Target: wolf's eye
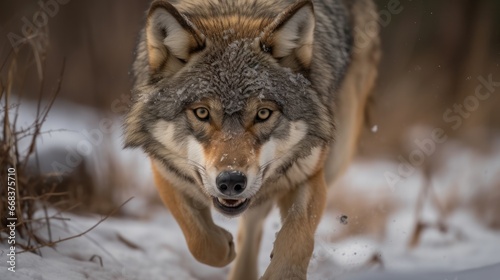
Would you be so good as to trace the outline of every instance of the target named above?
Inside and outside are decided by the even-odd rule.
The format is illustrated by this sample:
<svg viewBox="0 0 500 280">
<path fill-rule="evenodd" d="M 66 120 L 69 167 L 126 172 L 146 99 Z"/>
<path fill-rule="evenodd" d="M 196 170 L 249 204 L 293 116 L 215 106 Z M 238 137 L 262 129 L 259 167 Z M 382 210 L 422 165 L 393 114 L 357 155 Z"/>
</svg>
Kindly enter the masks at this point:
<svg viewBox="0 0 500 280">
<path fill-rule="evenodd" d="M 207 108 L 201 107 L 199 108 L 194 109 L 194 113 L 197 118 L 202 121 L 207 121 L 209 118 L 209 112 Z"/>
<path fill-rule="evenodd" d="M 262 122 L 266 120 L 271 116 L 272 112 L 271 110 L 267 109 L 260 109 L 257 114 L 256 117 L 256 121 L 258 122 Z"/>
</svg>

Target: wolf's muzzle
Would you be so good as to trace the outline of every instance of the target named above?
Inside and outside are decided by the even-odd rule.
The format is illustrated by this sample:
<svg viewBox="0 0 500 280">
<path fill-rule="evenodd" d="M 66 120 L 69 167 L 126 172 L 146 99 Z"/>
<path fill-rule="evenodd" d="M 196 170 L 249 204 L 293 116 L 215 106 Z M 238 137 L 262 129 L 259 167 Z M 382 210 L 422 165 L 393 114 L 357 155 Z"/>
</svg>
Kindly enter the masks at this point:
<svg viewBox="0 0 500 280">
<path fill-rule="evenodd" d="M 245 190 L 246 186 L 247 179 L 244 173 L 237 171 L 223 171 L 217 176 L 216 180 L 216 184 L 219 191 L 223 194 L 227 196 L 235 196 L 241 194 Z"/>
</svg>

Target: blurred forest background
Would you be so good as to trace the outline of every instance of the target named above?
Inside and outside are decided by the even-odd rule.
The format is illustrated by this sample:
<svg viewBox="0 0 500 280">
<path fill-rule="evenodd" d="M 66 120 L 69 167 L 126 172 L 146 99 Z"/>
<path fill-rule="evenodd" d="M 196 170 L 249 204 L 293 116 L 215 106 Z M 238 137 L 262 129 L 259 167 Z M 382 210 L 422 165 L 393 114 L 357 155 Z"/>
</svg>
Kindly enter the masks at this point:
<svg viewBox="0 0 500 280">
<path fill-rule="evenodd" d="M 369 117 L 360 142 L 359 157 L 367 159 L 381 159 L 397 161 L 400 154 L 406 157 L 415 147 L 413 140 L 426 138 L 434 128 L 442 128 L 449 137 L 486 155 L 499 140 L 500 124 L 500 85 L 493 86 L 489 99 L 480 102 L 464 117 L 459 118 L 464 122 L 456 129 L 444 117 L 445 113 L 456 105 L 463 105 L 467 98 L 474 95 L 482 77 L 500 83 L 500 0 L 400 0 L 402 11 L 382 19 L 381 28 L 383 55 L 378 83 L 368 109 Z M 17 53 L 12 46 L 12 33 L 24 38 L 23 31 L 27 22 L 33 23 L 35 15 L 40 12 L 40 1 L 1 0 L 0 6 L 0 65 L 2 82 L 9 80 L 12 91 L 36 102 L 40 96 L 49 99 L 61 76 L 61 66 L 65 65 L 61 87 L 57 98 L 96 108 L 104 114 L 124 114 L 123 107 L 116 107 L 116 99 L 125 104 L 130 97 L 131 79 L 130 72 L 137 36 L 144 23 L 145 12 L 149 6 L 150 0 L 84 0 L 65 0 L 52 15 L 46 16 L 46 25 L 42 36 L 33 40 L 33 47 L 23 47 Z M 84 190 L 79 192 L 89 196 L 83 206 L 95 202 L 85 184 L 92 173 L 73 178 Z M 9 77 L 9 61 L 16 57 L 16 75 Z M 376 0 L 379 10 L 384 11 L 391 0 Z M 112 207 L 96 207 L 91 210 L 107 213 Z M 82 117 L 68 111 L 68 120 Z M 435 160 L 427 160 L 422 168 L 433 164 Z M 115 175 L 132 171 L 115 170 Z M 115 185 L 108 180 L 108 187 Z M 100 196 L 105 201 L 110 197 Z"/>
<path fill-rule="evenodd" d="M 493 75 L 493 80 L 500 80 L 500 2 L 493 0 L 445 0 L 439 1 L 401 0 L 402 12 L 381 19 L 381 27 L 384 52 L 378 84 L 370 110 L 373 124 L 378 126 L 378 133 L 372 134 L 366 133 L 361 143 L 361 154 L 366 155 L 389 155 L 400 152 L 404 147 L 406 133 L 415 123 L 446 128 L 448 134 L 469 141 L 481 140 L 488 142 L 500 127 L 500 97 L 495 93 L 465 120 L 465 125 L 458 130 L 449 130 L 449 125 L 443 124 L 443 113 L 454 104 L 463 104 L 465 97 L 472 94 L 479 83 L 478 76 Z M 131 80 L 129 73 L 138 32 L 144 22 L 144 13 L 150 2 L 146 0 L 125 1 L 71 0 L 59 8 L 55 15 L 48 17 L 48 46 L 43 54 L 46 58 L 44 65 L 44 87 L 51 87 L 57 81 L 63 59 L 66 58 L 66 67 L 61 91 L 58 98 L 64 99 L 110 111 L 113 101 L 130 94 Z M 40 10 L 39 1 L 24 1 L 4 0 L 0 4 L 0 61 L 4 62 L 12 50 L 11 42 L 7 39 L 10 32 L 21 36 L 26 17 L 31 23 L 36 12 Z M 14 86 L 23 88 L 24 97 L 38 98 L 39 86 L 36 68 L 32 67 L 34 57 L 25 49 L 26 55 L 18 54 L 18 67 L 23 75 L 19 75 Z M 386 10 L 389 0 L 377 0 L 379 10 Z"/>
</svg>

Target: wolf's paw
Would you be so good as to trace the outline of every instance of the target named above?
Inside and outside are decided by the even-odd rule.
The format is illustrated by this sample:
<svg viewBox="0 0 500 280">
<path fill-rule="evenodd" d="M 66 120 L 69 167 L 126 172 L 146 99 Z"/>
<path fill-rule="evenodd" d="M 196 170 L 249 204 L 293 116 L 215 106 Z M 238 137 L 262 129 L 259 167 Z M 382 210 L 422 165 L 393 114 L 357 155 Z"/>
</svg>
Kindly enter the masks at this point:
<svg viewBox="0 0 500 280">
<path fill-rule="evenodd" d="M 217 226 L 213 229 L 207 230 L 204 236 L 198 236 L 188 241 L 189 248 L 192 254 L 198 261 L 211 266 L 222 267 L 227 265 L 234 260 L 236 256 L 234 243 L 232 234 L 224 229 Z"/>
</svg>

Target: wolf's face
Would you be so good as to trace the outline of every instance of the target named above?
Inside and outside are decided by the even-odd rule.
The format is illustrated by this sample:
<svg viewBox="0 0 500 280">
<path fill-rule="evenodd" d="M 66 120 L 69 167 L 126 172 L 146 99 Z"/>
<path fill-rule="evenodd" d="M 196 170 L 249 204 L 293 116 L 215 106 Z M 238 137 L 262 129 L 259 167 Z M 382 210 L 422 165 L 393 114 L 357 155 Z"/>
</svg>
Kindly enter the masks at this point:
<svg viewBox="0 0 500 280">
<path fill-rule="evenodd" d="M 310 5 L 294 5 L 286 10 L 282 16 L 274 20 L 263 18 L 252 24 L 261 29 L 241 31 L 238 25 L 231 28 L 231 21 L 220 21 L 218 29 L 201 20 L 189 19 L 170 4 L 163 2 L 155 2 L 150 11 L 144 41 L 139 48 L 138 60 L 144 59 L 148 74 L 136 74 L 148 77 L 136 85 L 139 96 L 126 119 L 126 146 L 141 146 L 156 162 L 164 167 L 164 177 L 183 185 L 192 196 L 213 204 L 222 214 L 235 215 L 242 213 L 252 202 L 272 192 L 280 180 L 295 184 L 304 181 L 318 169 L 331 136 L 332 127 L 330 110 L 318 96 L 307 77 L 308 69 L 312 61 L 312 33 L 314 29 L 314 16 Z"/>
</svg>

